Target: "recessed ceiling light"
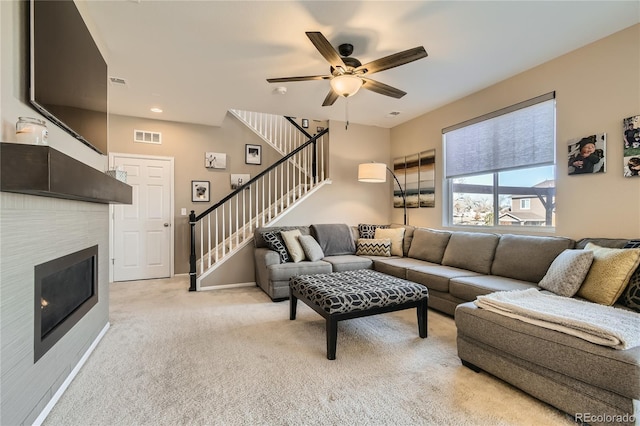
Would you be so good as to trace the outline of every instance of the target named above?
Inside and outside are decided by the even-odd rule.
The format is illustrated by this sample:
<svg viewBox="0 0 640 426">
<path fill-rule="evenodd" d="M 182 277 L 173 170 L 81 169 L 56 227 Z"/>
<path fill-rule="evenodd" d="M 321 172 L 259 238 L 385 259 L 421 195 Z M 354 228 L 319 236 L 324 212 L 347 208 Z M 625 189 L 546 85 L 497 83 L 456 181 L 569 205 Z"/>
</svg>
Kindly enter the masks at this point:
<svg viewBox="0 0 640 426">
<path fill-rule="evenodd" d="M 162 113 L 163 111 L 162 109 L 157 107 L 153 107 L 152 109 L 151 107 L 151 111 L 155 113 Z"/>
</svg>

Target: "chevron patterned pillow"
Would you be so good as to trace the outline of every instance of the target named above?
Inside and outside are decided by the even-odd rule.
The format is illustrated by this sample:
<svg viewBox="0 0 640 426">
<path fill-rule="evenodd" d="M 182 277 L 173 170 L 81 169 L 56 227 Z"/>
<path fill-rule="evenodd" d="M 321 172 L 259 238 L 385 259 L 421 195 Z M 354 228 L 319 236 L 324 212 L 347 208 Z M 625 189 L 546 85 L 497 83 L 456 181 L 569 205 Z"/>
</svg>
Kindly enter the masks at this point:
<svg viewBox="0 0 640 426">
<path fill-rule="evenodd" d="M 380 239 L 360 238 L 357 243 L 357 248 L 356 255 L 373 256 L 378 256 L 391 257 L 391 239 L 389 238 Z"/>
</svg>

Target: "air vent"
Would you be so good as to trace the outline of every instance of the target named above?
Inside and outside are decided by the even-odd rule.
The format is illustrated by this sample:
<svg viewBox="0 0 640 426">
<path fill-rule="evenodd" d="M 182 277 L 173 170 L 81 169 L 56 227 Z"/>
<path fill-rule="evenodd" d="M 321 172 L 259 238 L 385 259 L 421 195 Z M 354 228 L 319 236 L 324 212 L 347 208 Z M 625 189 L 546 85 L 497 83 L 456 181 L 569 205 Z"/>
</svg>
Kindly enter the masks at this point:
<svg viewBox="0 0 640 426">
<path fill-rule="evenodd" d="M 113 84 L 121 85 L 125 85 L 127 84 L 125 79 L 124 78 L 114 77 L 109 77 L 110 82 Z"/>
<path fill-rule="evenodd" d="M 387 117 L 394 117 L 399 115 L 402 113 L 399 111 L 393 111 L 389 113 L 388 112 Z"/>
<path fill-rule="evenodd" d="M 161 144 L 161 132 L 156 132 L 140 130 L 134 130 L 134 142 L 154 144 Z"/>
</svg>

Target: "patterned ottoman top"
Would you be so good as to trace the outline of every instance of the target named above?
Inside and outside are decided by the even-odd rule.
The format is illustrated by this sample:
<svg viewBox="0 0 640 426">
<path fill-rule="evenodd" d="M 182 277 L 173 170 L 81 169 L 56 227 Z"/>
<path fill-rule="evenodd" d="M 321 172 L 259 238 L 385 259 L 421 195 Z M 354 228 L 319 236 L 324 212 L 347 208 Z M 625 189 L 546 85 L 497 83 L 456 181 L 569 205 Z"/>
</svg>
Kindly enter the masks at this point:
<svg viewBox="0 0 640 426">
<path fill-rule="evenodd" d="M 416 301 L 428 298 L 428 290 L 426 286 L 371 270 L 359 270 L 310 275 L 303 275 L 292 277 L 289 284 L 291 288 L 330 314 L 344 313 L 396 305 L 412 301 Z"/>
</svg>

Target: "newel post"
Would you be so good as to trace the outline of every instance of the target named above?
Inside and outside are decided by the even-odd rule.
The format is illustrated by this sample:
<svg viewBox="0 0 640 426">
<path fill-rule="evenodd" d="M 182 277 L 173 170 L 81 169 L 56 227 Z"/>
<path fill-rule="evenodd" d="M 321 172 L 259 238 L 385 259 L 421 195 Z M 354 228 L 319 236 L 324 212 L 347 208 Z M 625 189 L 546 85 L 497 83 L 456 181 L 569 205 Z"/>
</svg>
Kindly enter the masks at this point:
<svg viewBox="0 0 640 426">
<path fill-rule="evenodd" d="M 312 172 L 313 182 L 314 184 L 318 182 L 317 177 L 317 141 L 315 138 L 313 141 L 312 167 Z"/>
<path fill-rule="evenodd" d="M 195 232 L 196 218 L 195 211 L 192 210 L 189 216 L 190 234 L 190 260 L 189 258 L 190 266 L 189 272 L 190 282 L 190 286 L 189 291 L 196 291 L 196 247 Z"/>
</svg>

